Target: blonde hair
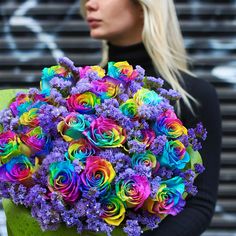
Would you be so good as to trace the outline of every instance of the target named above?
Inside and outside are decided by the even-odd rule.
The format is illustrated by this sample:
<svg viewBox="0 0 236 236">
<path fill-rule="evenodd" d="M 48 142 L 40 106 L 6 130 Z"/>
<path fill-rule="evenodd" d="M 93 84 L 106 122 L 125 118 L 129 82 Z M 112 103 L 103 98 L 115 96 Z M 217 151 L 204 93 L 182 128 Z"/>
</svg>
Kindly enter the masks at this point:
<svg viewBox="0 0 236 236">
<path fill-rule="evenodd" d="M 189 109 L 194 113 L 190 100 L 199 105 L 196 99 L 191 96 L 187 91 L 182 88 L 178 80 L 178 78 L 183 81 L 181 74 L 183 72 L 195 77 L 195 76 L 188 68 L 188 62 L 190 59 L 187 55 L 184 45 L 183 37 L 181 31 L 175 7 L 173 0 L 135 0 L 135 2 L 139 3 L 143 9 L 144 19 L 144 23 L 142 35 L 142 41 L 148 53 L 152 60 L 153 65 L 156 71 L 170 84 L 172 88 L 180 93 L 184 102 Z M 101 67 L 102 66 L 106 65 L 108 61 L 108 47 L 107 42 L 103 39 Z M 81 14 L 85 17 L 85 0 L 81 0 L 80 3 Z M 180 112 L 180 105 L 178 101 L 177 108 L 179 114 Z"/>
</svg>

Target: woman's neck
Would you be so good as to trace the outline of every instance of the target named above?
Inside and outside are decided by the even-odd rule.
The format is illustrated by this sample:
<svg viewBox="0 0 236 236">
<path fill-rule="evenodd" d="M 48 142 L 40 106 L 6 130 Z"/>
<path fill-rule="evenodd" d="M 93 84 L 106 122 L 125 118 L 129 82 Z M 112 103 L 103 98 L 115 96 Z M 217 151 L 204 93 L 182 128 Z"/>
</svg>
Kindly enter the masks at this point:
<svg viewBox="0 0 236 236">
<path fill-rule="evenodd" d="M 116 62 L 121 61 L 126 61 L 133 66 L 139 65 L 145 69 L 147 75 L 154 76 L 158 75 L 157 74 L 152 63 L 152 60 L 146 50 L 144 44 L 142 42 L 128 46 L 117 46 L 113 44 L 109 43 L 108 44 L 109 49 L 108 54 L 108 60 Z"/>
</svg>

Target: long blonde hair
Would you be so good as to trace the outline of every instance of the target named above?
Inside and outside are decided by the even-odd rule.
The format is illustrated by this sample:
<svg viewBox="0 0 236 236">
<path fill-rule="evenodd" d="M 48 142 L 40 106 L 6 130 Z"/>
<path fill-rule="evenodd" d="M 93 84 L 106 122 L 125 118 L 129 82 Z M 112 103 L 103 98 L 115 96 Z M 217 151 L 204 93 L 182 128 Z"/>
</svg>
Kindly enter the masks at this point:
<svg viewBox="0 0 236 236">
<path fill-rule="evenodd" d="M 173 0 L 132 0 L 140 4 L 143 10 L 144 18 L 144 23 L 142 35 L 142 41 L 148 53 L 152 60 L 153 65 L 156 71 L 170 84 L 172 88 L 180 93 L 184 102 L 189 109 L 194 113 L 191 105 L 190 100 L 199 105 L 195 98 L 194 98 L 185 90 L 181 86 L 178 79 L 182 80 L 181 71 L 192 76 L 196 76 L 188 69 L 188 61 L 190 61 L 184 46 L 184 42 L 176 12 L 175 6 Z M 107 42 L 103 40 L 101 65 L 103 66 L 107 64 L 108 60 L 108 47 Z M 80 0 L 80 7 L 81 13 L 85 18 L 85 0 Z M 180 103 L 177 104 L 178 113 L 180 113 Z"/>
</svg>

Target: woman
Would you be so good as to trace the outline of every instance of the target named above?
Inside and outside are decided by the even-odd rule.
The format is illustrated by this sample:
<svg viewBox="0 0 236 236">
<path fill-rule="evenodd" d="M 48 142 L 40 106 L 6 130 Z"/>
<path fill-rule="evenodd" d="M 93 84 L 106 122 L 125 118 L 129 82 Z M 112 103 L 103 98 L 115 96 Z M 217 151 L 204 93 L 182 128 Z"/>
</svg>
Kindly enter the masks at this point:
<svg viewBox="0 0 236 236">
<path fill-rule="evenodd" d="M 182 100 L 178 106 L 180 116 L 186 127 L 193 127 L 201 120 L 208 132 L 208 137 L 201 152 L 206 171 L 197 178 L 195 183 L 198 188 L 198 194 L 194 197 L 188 197 L 185 209 L 178 215 L 173 217 L 169 216 L 162 222 L 156 230 L 143 233 L 146 235 L 196 236 L 201 234 L 209 225 L 212 218 L 217 197 L 217 191 L 219 175 L 221 140 L 221 122 L 218 99 L 214 88 L 208 83 L 194 77 L 187 67 L 187 58 L 173 0 L 81 0 L 81 12 L 89 24 L 91 37 L 103 40 L 103 57 L 102 64 L 105 65 L 108 61 L 122 61 L 126 60 L 133 65 L 141 65 L 146 71 L 147 75 L 160 76 L 166 80 L 166 85 L 180 92 L 182 96 Z"/>
</svg>

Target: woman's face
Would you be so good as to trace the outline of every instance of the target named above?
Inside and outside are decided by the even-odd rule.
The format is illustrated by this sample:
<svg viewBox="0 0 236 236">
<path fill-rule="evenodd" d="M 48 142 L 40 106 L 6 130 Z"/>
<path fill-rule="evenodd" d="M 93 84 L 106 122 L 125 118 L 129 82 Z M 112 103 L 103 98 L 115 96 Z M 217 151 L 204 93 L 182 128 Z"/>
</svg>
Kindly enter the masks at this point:
<svg viewBox="0 0 236 236">
<path fill-rule="evenodd" d="M 87 0 L 85 4 L 86 15 L 86 19 L 89 25 L 90 29 L 90 33 L 91 37 L 98 39 L 102 39 L 106 40 L 115 45 L 126 46 L 140 42 L 142 41 L 143 18 L 142 7 L 137 3 L 131 0 Z"/>
</svg>

